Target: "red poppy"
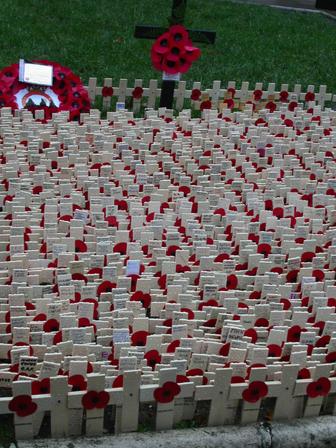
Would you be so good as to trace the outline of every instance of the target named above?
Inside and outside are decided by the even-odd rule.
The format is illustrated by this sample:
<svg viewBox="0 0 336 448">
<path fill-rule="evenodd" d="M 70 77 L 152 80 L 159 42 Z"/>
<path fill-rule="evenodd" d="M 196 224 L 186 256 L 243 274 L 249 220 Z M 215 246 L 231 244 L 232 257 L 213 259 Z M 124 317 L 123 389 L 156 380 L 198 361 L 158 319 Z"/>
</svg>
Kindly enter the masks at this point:
<svg viewBox="0 0 336 448">
<path fill-rule="evenodd" d="M 299 342 L 300 340 L 301 333 L 303 330 L 299 325 L 295 325 L 290 328 L 289 329 L 287 335 L 287 341 L 290 342 Z"/>
<path fill-rule="evenodd" d="M 179 394 L 181 390 L 180 386 L 176 383 L 171 381 L 166 381 L 162 386 L 155 389 L 154 392 L 154 397 L 157 402 L 162 403 L 168 403 L 174 400 L 175 396 Z"/>
<path fill-rule="evenodd" d="M 105 86 L 102 89 L 102 96 L 104 97 L 108 97 L 113 95 L 113 87 L 109 87 Z"/>
<path fill-rule="evenodd" d="M 291 303 L 288 299 L 284 298 L 280 300 L 280 303 L 284 304 L 283 305 L 283 310 L 286 310 L 290 309 L 291 305 Z"/>
<path fill-rule="evenodd" d="M 122 388 L 123 386 L 123 379 L 124 379 L 123 375 L 118 375 L 114 380 L 112 384 L 112 388 Z"/>
<path fill-rule="evenodd" d="M 272 113 L 276 110 L 277 106 L 275 105 L 277 104 L 272 101 L 271 101 L 267 103 L 265 107 L 267 109 Z"/>
<path fill-rule="evenodd" d="M 45 378 L 39 381 L 33 381 L 32 384 L 32 395 L 47 394 L 51 393 L 50 392 L 50 378 Z"/>
<path fill-rule="evenodd" d="M 97 290 L 97 294 L 99 297 L 102 293 L 111 292 L 112 290 L 112 289 L 116 288 L 116 283 L 113 283 L 107 280 L 105 280 L 98 286 Z"/>
<path fill-rule="evenodd" d="M 42 313 L 37 314 L 35 317 L 34 315 L 33 321 L 46 321 L 47 317 L 46 314 Z"/>
<path fill-rule="evenodd" d="M 176 255 L 176 251 L 181 249 L 180 248 L 180 247 L 176 245 L 172 245 L 168 247 L 166 253 L 167 256 L 174 256 Z"/>
<path fill-rule="evenodd" d="M 245 379 L 243 377 L 239 376 L 232 376 L 230 382 L 231 384 L 244 383 L 245 381 Z"/>
<path fill-rule="evenodd" d="M 270 344 L 267 346 L 268 350 L 268 356 L 271 357 L 281 357 L 282 352 L 282 348 L 279 345 L 275 344 Z"/>
<path fill-rule="evenodd" d="M 135 99 L 140 99 L 143 95 L 143 88 L 138 86 L 139 87 L 135 87 L 132 92 L 132 97 Z"/>
<path fill-rule="evenodd" d="M 314 101 L 315 97 L 315 94 L 312 92 L 307 92 L 305 96 L 305 101 L 307 101 L 305 102 Z"/>
<path fill-rule="evenodd" d="M 336 361 L 336 351 L 332 352 L 331 352 L 326 355 L 325 360 L 326 363 L 335 363 Z"/>
<path fill-rule="evenodd" d="M 80 240 L 76 240 L 75 243 L 75 252 L 80 252 L 82 253 L 87 252 L 87 246 L 84 242 Z"/>
<path fill-rule="evenodd" d="M 301 261 L 304 262 L 311 262 L 315 256 L 315 253 L 313 252 L 304 252 L 301 256 Z"/>
<path fill-rule="evenodd" d="M 188 314 L 188 317 L 186 317 L 190 320 L 194 319 L 194 313 L 191 309 L 187 308 L 181 308 L 181 310 L 179 311 L 184 312 Z"/>
<path fill-rule="evenodd" d="M 34 401 L 33 403 L 31 396 L 27 395 L 18 395 L 11 400 L 8 405 L 9 410 L 15 413 L 19 417 L 25 417 L 31 415 L 36 411 L 38 406 Z"/>
<path fill-rule="evenodd" d="M 72 391 L 82 391 L 86 390 L 87 386 L 87 383 L 86 379 L 81 375 L 77 374 L 70 377 L 69 376 L 68 382 L 72 387 Z"/>
<path fill-rule="evenodd" d="M 312 271 L 312 276 L 315 277 L 316 281 L 319 282 L 323 281 L 325 277 L 325 275 L 323 271 L 319 269 L 316 269 Z"/>
<path fill-rule="evenodd" d="M 144 357 L 147 361 L 147 365 L 151 367 L 154 371 L 156 364 L 161 362 L 161 356 L 159 352 L 157 350 L 153 349 L 152 349 L 145 354 Z"/>
<path fill-rule="evenodd" d="M 211 101 L 210 100 L 207 100 L 203 101 L 200 105 L 200 110 L 202 111 L 206 109 L 211 109 L 212 105 Z"/>
<path fill-rule="evenodd" d="M 119 243 L 118 243 L 114 246 L 113 251 L 115 253 L 120 253 L 122 255 L 126 255 L 127 251 L 127 243 L 125 242 L 121 242 Z"/>
<path fill-rule="evenodd" d="M 61 342 L 62 342 L 63 338 L 62 331 L 60 331 L 62 330 L 58 331 L 55 335 L 53 339 L 53 344 L 55 345 Z"/>
<path fill-rule="evenodd" d="M 103 391 L 98 392 L 96 391 L 88 391 L 83 395 L 82 399 L 82 403 L 83 407 L 87 410 L 97 409 L 101 409 L 105 408 L 108 404 L 110 397 L 108 393 L 109 392 Z"/>
<path fill-rule="evenodd" d="M 266 243 L 263 243 L 258 245 L 257 251 L 259 254 L 263 254 L 266 257 L 270 254 L 272 249 L 270 245 Z"/>
<path fill-rule="evenodd" d="M 263 93 L 262 90 L 258 90 L 260 89 L 256 90 L 253 92 L 253 96 L 256 101 L 260 101 L 262 97 Z"/>
<path fill-rule="evenodd" d="M 286 276 L 287 281 L 291 283 L 295 283 L 297 281 L 298 273 L 299 275 L 299 270 L 293 270 L 289 272 L 288 272 Z"/>
<path fill-rule="evenodd" d="M 189 378 L 187 376 L 178 374 L 177 376 L 176 374 L 176 383 L 181 383 L 190 382 Z"/>
<path fill-rule="evenodd" d="M 297 378 L 300 379 L 307 379 L 311 378 L 310 370 L 307 368 L 303 368 L 299 370 Z"/>
<path fill-rule="evenodd" d="M 194 368 L 187 371 L 186 374 L 188 377 L 197 376 L 203 376 L 202 384 L 205 385 L 208 383 L 208 380 L 206 376 L 204 376 L 204 373 L 202 369 L 196 368 Z"/>
<path fill-rule="evenodd" d="M 72 274 L 72 280 L 81 281 L 81 280 L 85 282 L 86 284 L 87 282 L 87 277 L 80 273 L 76 273 Z"/>
<path fill-rule="evenodd" d="M 254 328 L 250 328 L 246 330 L 245 329 L 244 336 L 250 337 L 252 341 L 252 343 L 255 343 L 257 341 L 258 337 L 258 335 L 255 329 Z"/>
<path fill-rule="evenodd" d="M 294 112 L 295 108 L 299 107 L 298 106 L 298 103 L 295 101 L 291 101 L 288 106 L 288 110 Z"/>
<path fill-rule="evenodd" d="M 201 91 L 198 89 L 193 89 L 191 93 L 191 100 L 196 101 L 200 99 L 201 95 Z"/>
<path fill-rule="evenodd" d="M 227 356 L 229 353 L 230 348 L 230 344 L 229 342 L 224 344 L 223 345 L 220 349 L 218 354 L 221 356 Z"/>
<path fill-rule="evenodd" d="M 214 307 L 218 307 L 218 302 L 214 299 L 209 299 L 209 300 L 205 302 L 201 302 L 198 307 L 198 310 L 202 311 L 204 307 L 210 306 Z"/>
<path fill-rule="evenodd" d="M 177 339 L 177 340 L 172 341 L 167 347 L 167 353 L 174 353 L 177 347 L 178 348 L 180 345 L 180 340 Z"/>
<path fill-rule="evenodd" d="M 236 289 L 238 284 L 238 279 L 236 275 L 234 274 L 229 274 L 227 278 L 227 282 L 226 287 L 231 290 L 232 289 Z"/>
<path fill-rule="evenodd" d="M 280 101 L 285 102 L 287 101 L 289 94 L 287 91 L 281 91 L 279 95 L 280 99 Z"/>
<path fill-rule="evenodd" d="M 321 396 L 326 396 L 329 394 L 331 387 L 331 383 L 329 379 L 325 377 L 321 377 L 316 381 L 314 381 L 307 386 L 307 393 L 308 397 L 313 398 L 315 398 Z"/>
<path fill-rule="evenodd" d="M 269 325 L 269 321 L 265 318 L 258 318 L 255 322 L 255 326 L 258 327 L 268 327 Z"/>
<path fill-rule="evenodd" d="M 259 401 L 261 399 L 267 396 L 268 392 L 268 386 L 262 381 L 254 381 L 249 384 L 248 388 L 243 391 L 242 396 L 243 400 L 246 401 L 250 403 L 255 403 Z"/>
<path fill-rule="evenodd" d="M 143 330 L 139 330 L 139 331 L 134 332 L 131 337 L 131 342 L 133 346 L 145 346 L 147 341 L 147 338 L 149 334 L 148 332 Z"/>
<path fill-rule="evenodd" d="M 133 293 L 130 299 L 132 301 L 137 301 L 141 302 L 142 306 L 147 309 L 148 308 L 150 307 L 151 302 L 151 298 L 150 294 L 146 293 L 144 293 L 141 291 L 137 291 Z"/>
<path fill-rule="evenodd" d="M 43 330 L 48 333 L 58 331 L 60 326 L 59 322 L 55 319 L 50 319 L 46 321 L 43 326 Z"/>
</svg>

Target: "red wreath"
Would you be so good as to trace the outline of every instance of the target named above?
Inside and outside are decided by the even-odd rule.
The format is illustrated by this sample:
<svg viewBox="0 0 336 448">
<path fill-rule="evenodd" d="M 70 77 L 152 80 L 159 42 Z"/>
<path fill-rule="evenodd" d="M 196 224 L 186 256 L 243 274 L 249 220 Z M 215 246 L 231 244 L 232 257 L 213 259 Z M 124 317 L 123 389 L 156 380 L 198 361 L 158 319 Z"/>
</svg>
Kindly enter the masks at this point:
<svg viewBox="0 0 336 448">
<path fill-rule="evenodd" d="M 152 47 L 151 52 L 151 58 L 154 68 L 160 71 L 163 71 L 170 74 L 183 73 L 187 72 L 191 66 L 193 62 L 199 58 L 201 53 L 200 48 L 194 47 L 189 37 L 188 32 L 182 25 L 173 25 L 169 30 L 157 38 Z"/>
<path fill-rule="evenodd" d="M 87 90 L 84 87 L 80 78 L 73 73 L 70 69 L 52 61 L 44 60 L 32 61 L 43 65 L 49 65 L 53 67 L 53 84 L 50 88 L 58 98 L 60 103 L 58 107 L 51 100 L 49 105 L 42 99 L 39 105 L 34 104 L 32 100 L 28 100 L 24 108 L 34 112 L 37 110 L 44 110 L 44 115 L 46 120 L 51 118 L 53 113 L 61 111 L 69 111 L 71 120 L 79 119 L 81 113 L 90 111 L 90 102 Z M 44 87 L 37 86 L 19 81 L 19 64 L 14 64 L 3 69 L 0 73 L 0 107 L 11 107 L 13 111 L 19 108 L 17 101 L 16 94 L 23 89 L 43 91 Z"/>
</svg>

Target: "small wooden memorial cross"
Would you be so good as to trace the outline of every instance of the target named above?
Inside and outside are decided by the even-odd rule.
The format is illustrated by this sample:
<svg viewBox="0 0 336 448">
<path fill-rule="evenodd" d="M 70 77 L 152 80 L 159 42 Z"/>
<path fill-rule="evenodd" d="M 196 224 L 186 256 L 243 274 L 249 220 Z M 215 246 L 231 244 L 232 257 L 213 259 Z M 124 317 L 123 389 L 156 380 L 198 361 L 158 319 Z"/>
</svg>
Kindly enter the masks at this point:
<svg viewBox="0 0 336 448">
<path fill-rule="evenodd" d="M 169 109 L 173 108 L 175 81 L 171 75 L 166 77 L 169 79 L 163 78 L 160 101 L 160 107 L 165 107 Z M 169 19 L 169 26 L 180 24 L 181 25 L 184 23 L 187 0 L 173 0 L 171 17 Z M 162 27 L 141 25 L 136 25 L 134 35 L 135 38 L 155 39 L 165 32 L 166 28 Z M 190 39 L 195 42 L 214 44 L 216 36 L 216 33 L 212 31 L 202 30 L 187 30 L 189 34 Z"/>
</svg>

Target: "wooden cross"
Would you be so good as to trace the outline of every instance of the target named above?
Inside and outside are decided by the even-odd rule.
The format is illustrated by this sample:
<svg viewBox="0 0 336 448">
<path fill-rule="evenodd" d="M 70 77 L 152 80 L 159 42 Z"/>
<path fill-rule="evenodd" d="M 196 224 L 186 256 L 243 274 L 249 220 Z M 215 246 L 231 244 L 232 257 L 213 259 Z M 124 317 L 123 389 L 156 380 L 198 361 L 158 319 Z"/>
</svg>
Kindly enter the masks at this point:
<svg viewBox="0 0 336 448">
<path fill-rule="evenodd" d="M 173 108 L 174 93 L 175 85 L 175 80 L 167 80 L 163 79 L 162 84 L 160 102 L 160 107 L 165 107 L 171 109 Z M 184 23 L 187 0 L 173 0 L 171 16 L 168 20 L 170 26 Z M 142 25 L 136 25 L 134 35 L 135 38 L 155 39 L 165 32 L 166 28 L 162 27 Z M 202 30 L 187 30 L 192 41 L 195 42 L 214 44 L 216 36 L 216 33 L 212 31 Z"/>
</svg>

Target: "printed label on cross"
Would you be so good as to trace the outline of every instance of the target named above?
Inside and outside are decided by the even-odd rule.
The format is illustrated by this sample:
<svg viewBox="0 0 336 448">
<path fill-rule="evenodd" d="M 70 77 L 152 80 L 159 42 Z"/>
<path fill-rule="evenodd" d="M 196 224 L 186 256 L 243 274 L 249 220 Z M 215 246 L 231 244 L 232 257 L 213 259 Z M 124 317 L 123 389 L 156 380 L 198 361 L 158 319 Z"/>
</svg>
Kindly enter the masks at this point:
<svg viewBox="0 0 336 448">
<path fill-rule="evenodd" d="M 171 109 L 173 108 L 175 81 L 164 76 L 162 83 L 160 102 L 160 107 L 165 107 Z M 180 24 L 181 25 L 184 23 L 187 0 L 173 0 L 171 16 L 169 19 L 169 26 Z M 163 27 L 150 26 L 144 25 L 136 25 L 134 35 L 135 38 L 155 39 L 164 33 L 167 29 Z M 188 30 L 190 39 L 195 42 L 214 44 L 216 36 L 216 33 L 212 31 L 202 30 Z"/>
</svg>

